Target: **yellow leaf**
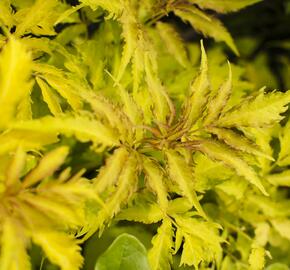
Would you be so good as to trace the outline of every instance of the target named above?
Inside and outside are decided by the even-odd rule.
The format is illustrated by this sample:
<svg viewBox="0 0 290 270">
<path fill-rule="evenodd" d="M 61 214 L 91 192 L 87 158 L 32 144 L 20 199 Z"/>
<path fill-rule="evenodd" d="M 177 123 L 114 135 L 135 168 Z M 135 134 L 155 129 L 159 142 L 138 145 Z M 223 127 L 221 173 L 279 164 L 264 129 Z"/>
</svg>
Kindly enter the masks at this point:
<svg viewBox="0 0 290 270">
<path fill-rule="evenodd" d="M 58 97 L 53 93 L 53 91 L 46 82 L 41 79 L 36 77 L 36 80 L 41 90 L 43 98 L 43 100 L 47 103 L 48 107 L 52 114 L 56 116 L 57 115 L 63 112 L 60 105 L 58 101 Z"/>
<path fill-rule="evenodd" d="M 247 180 L 258 188 L 263 194 L 269 196 L 262 184 L 261 180 L 253 168 L 251 167 L 232 150 L 217 142 L 208 140 L 202 140 L 199 150 L 208 156 L 209 158 L 223 162 L 226 165 L 232 168 L 236 171 L 239 176 L 243 176 Z"/>
<path fill-rule="evenodd" d="M 169 174 L 171 178 L 179 187 L 182 193 L 196 209 L 200 215 L 206 218 L 206 215 L 203 210 L 200 204 L 195 191 L 194 188 L 194 178 L 193 173 L 190 167 L 187 165 L 185 160 L 176 151 L 172 150 L 168 150 L 166 153 L 168 165 L 168 168 Z"/>
<path fill-rule="evenodd" d="M 25 96 L 27 96 L 30 92 L 32 85 L 29 81 L 29 78 L 31 74 L 31 60 L 30 55 L 22 43 L 11 36 L 9 42 L 4 48 L 0 55 L 0 116 L 1 114 L 0 123 L 0 128 L 5 127 L 9 122 L 15 116 L 17 107 Z"/>
<path fill-rule="evenodd" d="M 152 270 L 170 270 L 171 268 L 172 258 L 173 240 L 172 238 L 173 234 L 172 229 L 172 225 L 169 219 L 164 219 L 161 226 L 158 228 L 157 233 L 153 238 L 152 241 L 152 248 L 149 250 L 148 255 L 149 262 Z"/>
<path fill-rule="evenodd" d="M 51 175 L 64 163 L 65 159 L 68 154 L 69 150 L 68 147 L 60 147 L 50 152 L 43 157 L 39 163 L 36 168 L 35 168 L 24 178 L 23 183 L 23 187 L 28 187 L 34 185 L 44 178 L 45 178 Z"/>
<path fill-rule="evenodd" d="M 198 9 L 193 6 L 188 7 L 174 10 L 174 13 L 183 20 L 187 21 L 191 24 L 193 28 L 207 36 L 213 37 L 216 41 L 224 41 L 232 50 L 236 55 L 240 55 L 239 54 L 238 50 L 230 34 L 219 19 L 209 15 Z"/>
<path fill-rule="evenodd" d="M 254 247 L 251 251 L 249 258 L 249 263 L 250 267 L 249 270 L 260 270 L 264 269 L 265 263 L 265 251 L 263 247 Z"/>
<path fill-rule="evenodd" d="M 61 232 L 53 231 L 43 231 L 37 230 L 39 231 L 32 232 L 32 236 L 33 242 L 40 246 L 44 251 L 49 260 L 53 263 L 57 265 L 63 270 L 79 270 L 83 263 L 83 259 L 80 253 L 81 248 L 78 245 L 77 241 L 71 236 Z"/>
<path fill-rule="evenodd" d="M 1 230 L 2 235 L 1 236 L 1 245 L 0 268 L 2 270 L 31 270 L 31 266 L 29 258 L 26 249 L 28 245 L 28 240 L 23 233 L 23 232 L 16 221 L 10 218 L 5 218 Z"/>
<path fill-rule="evenodd" d="M 201 58 L 200 69 L 199 73 L 192 83 L 190 87 L 190 96 L 186 104 L 184 113 L 185 123 L 186 127 L 191 128 L 195 122 L 202 114 L 205 108 L 208 99 L 208 95 L 210 92 L 210 88 L 208 74 L 208 69 L 207 58 L 206 53 L 203 46 L 203 42 L 201 40 Z"/>
</svg>

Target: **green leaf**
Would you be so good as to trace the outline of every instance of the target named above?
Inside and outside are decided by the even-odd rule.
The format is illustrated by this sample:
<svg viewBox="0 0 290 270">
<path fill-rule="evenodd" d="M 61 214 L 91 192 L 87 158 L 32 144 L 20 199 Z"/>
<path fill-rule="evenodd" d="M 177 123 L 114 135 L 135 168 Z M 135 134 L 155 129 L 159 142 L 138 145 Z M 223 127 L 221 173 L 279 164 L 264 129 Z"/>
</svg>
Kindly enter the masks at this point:
<svg viewBox="0 0 290 270">
<path fill-rule="evenodd" d="M 153 247 L 149 250 L 148 255 L 149 261 L 151 266 L 151 270 L 171 270 L 172 258 L 173 241 L 172 237 L 173 233 L 172 231 L 172 227 L 171 223 L 169 219 L 164 219 L 161 226 L 158 229 L 157 234 L 153 237 L 152 242 Z"/>
<path fill-rule="evenodd" d="M 207 36 L 213 37 L 216 41 L 224 41 L 232 50 L 236 55 L 240 55 L 237 48 L 231 36 L 219 19 L 209 15 L 193 6 L 183 8 L 174 10 L 174 13 L 184 21 L 191 24 L 193 28 Z"/>
<path fill-rule="evenodd" d="M 127 234 L 123 234 L 118 236 L 106 251 L 99 258 L 95 266 L 95 270 L 134 270 L 150 270 L 150 269 L 147 257 L 147 252 L 145 248 L 141 242 L 135 237 L 131 235 Z"/>
<path fill-rule="evenodd" d="M 259 2 L 264 1 L 262 0 L 233 0 L 235 1 L 229 0 L 191 0 L 192 3 L 195 4 L 204 9 L 211 9 L 221 13 L 226 13 L 236 11 Z"/>
</svg>

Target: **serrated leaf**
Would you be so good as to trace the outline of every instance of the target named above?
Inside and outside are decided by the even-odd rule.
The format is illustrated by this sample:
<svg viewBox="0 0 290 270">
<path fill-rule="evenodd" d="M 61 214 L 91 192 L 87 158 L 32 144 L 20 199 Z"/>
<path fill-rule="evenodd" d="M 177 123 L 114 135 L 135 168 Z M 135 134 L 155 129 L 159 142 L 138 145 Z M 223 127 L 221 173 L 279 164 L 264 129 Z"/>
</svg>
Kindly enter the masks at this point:
<svg viewBox="0 0 290 270">
<path fill-rule="evenodd" d="M 1 219 L 1 245 L 0 266 L 1 270 L 19 270 L 31 270 L 31 265 L 30 260 L 28 255 L 26 249 L 28 245 L 28 241 L 19 227 L 16 221 L 9 218 L 7 218 L 2 221 Z"/>
<path fill-rule="evenodd" d="M 203 125 L 208 125 L 212 123 L 217 119 L 218 119 L 220 115 L 223 111 L 230 97 L 232 89 L 232 73 L 230 63 L 228 63 L 229 67 L 229 76 L 226 82 L 222 84 L 222 85 L 216 94 L 209 102 L 207 106 L 207 113 L 205 118 L 203 122 Z"/>
<path fill-rule="evenodd" d="M 37 83 L 39 86 L 41 90 L 43 98 L 43 100 L 47 103 L 48 107 L 53 115 L 56 116 L 62 113 L 62 110 L 60 105 L 58 101 L 58 97 L 53 93 L 53 91 L 46 82 L 39 78 L 36 78 Z"/>
<path fill-rule="evenodd" d="M 103 8 L 103 9 L 108 11 L 114 14 L 118 14 L 119 11 L 122 6 L 121 5 L 117 0 L 108 1 L 106 0 L 81 0 L 80 2 L 91 7 L 94 11 L 95 10 L 99 7 Z"/>
<path fill-rule="evenodd" d="M 55 35 L 56 33 L 53 27 L 58 15 L 59 2 L 56 0 L 46 0 L 48 1 L 37 0 L 33 5 L 26 9 L 20 9 L 15 15 L 16 20 L 18 23 L 16 28 L 15 35 L 19 37 L 26 33 L 31 32 L 35 34 L 46 35 Z"/>
<path fill-rule="evenodd" d="M 115 185 L 126 161 L 129 155 L 129 154 L 125 148 L 118 148 L 118 149 L 114 151 L 113 155 L 109 157 L 106 161 L 106 165 L 102 167 L 98 175 L 94 181 L 94 188 L 96 192 L 100 194 L 105 191 L 106 188 Z"/>
<path fill-rule="evenodd" d="M 206 215 L 203 210 L 200 204 L 195 191 L 194 188 L 194 178 L 193 173 L 191 169 L 186 163 L 186 162 L 182 157 L 182 156 L 175 151 L 173 150 L 168 150 L 167 149 L 166 154 L 168 165 L 168 171 L 171 178 L 179 187 L 182 193 L 196 209 L 201 216 L 206 217 Z"/>
<path fill-rule="evenodd" d="M 167 23 L 161 22 L 160 21 L 156 24 L 158 32 L 166 46 L 170 54 L 172 54 L 181 66 L 186 67 L 188 66 L 189 62 L 187 57 L 187 53 L 185 49 L 184 45 L 178 33 L 174 28 L 174 27 Z"/>
<path fill-rule="evenodd" d="M 50 134 L 64 134 L 68 136 L 76 136 L 79 140 L 84 142 L 91 141 L 97 145 L 101 144 L 102 145 L 110 146 L 119 144 L 117 135 L 112 129 L 108 127 L 103 125 L 100 121 L 83 116 L 73 116 L 63 115 L 58 117 L 52 117 L 48 116 L 43 118 L 29 121 L 16 122 L 10 126 L 14 130 L 22 131 L 39 132 Z"/>
<path fill-rule="evenodd" d="M 192 0 L 190 1 L 204 9 L 211 9 L 216 11 L 220 13 L 226 13 L 236 11 L 259 2 L 260 2 L 264 0 L 233 0 L 235 1 L 229 0 Z"/>
<path fill-rule="evenodd" d="M 270 156 L 264 153 L 259 149 L 257 145 L 256 145 L 251 141 L 246 138 L 246 137 L 239 134 L 229 129 L 215 128 L 214 127 L 208 129 L 210 133 L 217 135 L 219 139 L 223 141 L 227 144 L 233 148 L 247 153 L 252 154 L 259 157 L 263 157 L 268 159 L 272 161 L 274 161 L 274 159 Z"/>
<path fill-rule="evenodd" d="M 15 130 L 11 130 L 9 131 L 1 134 L 0 137 L 0 143 L 1 147 L 0 150 L 0 154 L 4 154 L 19 147 L 20 146 L 25 150 L 31 150 L 40 149 L 45 145 L 46 145 L 57 142 L 58 140 L 56 135 L 54 134 L 47 134 L 40 132 L 34 132 L 32 133 L 28 131 Z"/>
<path fill-rule="evenodd" d="M 99 257 L 94 270 L 124 270 L 122 269 L 131 270 L 148 270 L 150 269 L 147 257 L 147 251 L 143 244 L 135 237 L 131 235 L 127 234 L 123 234 L 118 236 L 106 251 Z"/>
<path fill-rule="evenodd" d="M 186 104 L 184 114 L 185 121 L 185 126 L 190 128 L 194 123 L 202 114 L 208 99 L 208 95 L 210 91 L 210 88 L 208 74 L 208 69 L 207 58 L 206 53 L 203 46 L 203 42 L 201 42 L 201 58 L 200 69 L 199 73 L 192 83 L 190 87 L 190 95 L 189 99 Z"/>
<path fill-rule="evenodd" d="M 171 223 L 169 219 L 164 219 L 161 226 L 157 229 L 157 234 L 153 237 L 152 242 L 153 247 L 149 250 L 148 255 L 150 265 L 152 270 L 169 270 L 171 269 L 172 257 L 173 241 L 172 236 L 173 235 L 172 231 L 172 227 Z"/>
<path fill-rule="evenodd" d="M 174 13 L 184 21 L 191 24 L 193 28 L 207 36 L 213 37 L 216 41 L 224 41 L 232 50 L 236 55 L 240 55 L 233 40 L 231 36 L 219 19 L 211 16 L 198 9 L 193 6 L 188 7 L 174 10 Z"/>
<path fill-rule="evenodd" d="M 23 180 L 22 184 L 24 188 L 34 185 L 44 178 L 45 178 L 53 174 L 64 162 L 69 152 L 69 151 L 68 147 L 63 146 L 56 149 L 50 152 L 43 157 L 39 163 Z"/>
<path fill-rule="evenodd" d="M 290 154 L 289 156 L 290 150 L 290 122 L 287 122 L 287 123 L 283 129 L 282 129 L 279 137 L 280 145 L 280 150 L 278 160 L 277 162 L 279 166 L 286 166 L 290 164 Z"/>
<path fill-rule="evenodd" d="M 123 1 L 123 14 L 121 15 L 120 22 L 122 26 L 123 30 L 122 34 L 125 40 L 125 43 L 123 49 L 122 56 L 117 76 L 117 81 L 120 81 L 125 71 L 125 70 L 134 54 L 134 52 L 137 46 L 138 36 L 138 27 L 135 14 L 134 15 L 134 11 L 130 5 L 126 1 L 126 5 Z"/>
<path fill-rule="evenodd" d="M 156 120 L 160 122 L 161 123 L 166 123 L 167 118 L 171 108 L 171 102 L 168 96 L 165 88 L 162 84 L 158 76 L 156 71 L 153 66 L 151 61 L 149 55 L 147 54 L 144 61 L 146 77 L 146 81 L 148 85 L 148 90 L 153 100 L 154 111 L 156 118 Z"/>
<path fill-rule="evenodd" d="M 249 258 L 249 262 L 250 268 L 248 269 L 253 270 L 260 270 L 264 269 L 265 263 L 265 251 L 263 247 L 254 247 L 251 251 Z"/>
<path fill-rule="evenodd" d="M 14 185 L 17 186 L 19 186 L 20 182 L 19 181 L 21 174 L 22 171 L 25 164 L 26 157 L 26 153 L 23 151 L 22 147 L 18 147 L 18 148 L 16 151 L 14 156 L 7 169 L 5 182 L 6 186 L 11 187 Z"/>
<path fill-rule="evenodd" d="M 203 244 L 201 240 L 191 235 L 185 234 L 184 236 L 184 240 L 183 251 L 181 256 L 180 265 L 194 265 L 195 269 L 198 269 L 198 266 L 201 261 L 203 261 L 203 251 L 202 244 Z"/>
<path fill-rule="evenodd" d="M 46 255 L 51 262 L 59 266 L 60 266 L 61 270 L 79 270 L 83 263 L 83 259 L 80 253 L 81 248 L 78 246 L 78 242 L 71 236 L 61 232 L 53 231 L 42 231 L 38 230 L 38 231 L 32 233 L 32 237 L 33 241 L 43 249 Z"/>
<path fill-rule="evenodd" d="M 221 228 L 218 224 L 207 222 L 192 218 L 179 216 L 174 216 L 178 227 L 182 234 L 184 238 L 184 243 L 182 255 L 181 259 L 180 264 L 194 265 L 197 270 L 198 266 L 201 261 L 209 262 L 217 260 L 221 253 L 221 242 L 223 242 L 222 238 L 218 234 L 218 228 Z"/>
<path fill-rule="evenodd" d="M 158 205 L 159 204 L 150 204 L 143 201 L 141 201 L 134 204 L 134 205 L 122 210 L 120 214 L 115 218 L 118 220 L 126 220 L 130 221 L 141 222 L 145 224 L 150 224 L 159 222 L 164 216 L 164 214 Z"/>
<path fill-rule="evenodd" d="M 0 112 L 1 116 L 0 121 L 0 128 L 2 128 L 9 123 L 9 122 L 15 115 L 17 106 L 19 105 L 23 98 L 29 95 L 32 85 L 29 81 L 29 78 L 31 74 L 31 65 L 32 63 L 30 55 L 27 51 L 24 45 L 19 41 L 12 37 L 11 37 L 7 44 L 2 51 L 0 55 Z"/>
<path fill-rule="evenodd" d="M 137 166 L 138 164 L 134 155 L 130 155 L 123 167 L 113 191 L 107 199 L 105 203 L 105 207 L 98 212 L 97 216 L 93 216 L 88 225 L 89 229 L 89 233 L 87 233 L 86 238 L 92 235 L 98 228 L 101 233 L 106 224 L 105 223 L 112 219 L 116 214 L 120 212 L 122 206 L 127 204 L 136 189 L 137 181 Z"/>
<path fill-rule="evenodd" d="M 160 167 L 152 161 L 148 159 L 144 159 L 143 165 L 145 170 L 145 174 L 148 175 L 146 179 L 150 188 L 156 193 L 158 201 L 160 208 L 164 211 L 167 209 L 168 205 L 168 198 L 167 200 L 168 193 L 166 189 L 166 187 L 164 183 L 164 175 Z"/>
<path fill-rule="evenodd" d="M 200 151 L 201 151 L 212 159 L 223 162 L 226 165 L 234 169 L 239 176 L 242 176 L 248 181 L 257 187 L 264 195 L 268 195 L 268 194 L 263 186 L 259 177 L 253 168 L 251 167 L 232 150 L 221 144 L 213 141 L 207 140 L 202 140 L 200 147 Z"/>
<path fill-rule="evenodd" d="M 284 170 L 283 172 L 274 174 L 270 174 L 267 176 L 267 180 L 272 184 L 275 186 L 281 186 L 290 187 L 290 170 Z"/>
<path fill-rule="evenodd" d="M 290 92 L 283 93 L 281 92 L 274 92 L 265 94 L 264 89 L 261 89 L 258 95 L 254 97 L 248 99 L 239 105 L 234 107 L 223 115 L 216 123 L 216 125 L 223 127 L 264 127 L 268 125 L 271 125 L 282 120 L 284 118 L 280 115 L 287 110 L 287 105 L 290 101 Z"/>
</svg>

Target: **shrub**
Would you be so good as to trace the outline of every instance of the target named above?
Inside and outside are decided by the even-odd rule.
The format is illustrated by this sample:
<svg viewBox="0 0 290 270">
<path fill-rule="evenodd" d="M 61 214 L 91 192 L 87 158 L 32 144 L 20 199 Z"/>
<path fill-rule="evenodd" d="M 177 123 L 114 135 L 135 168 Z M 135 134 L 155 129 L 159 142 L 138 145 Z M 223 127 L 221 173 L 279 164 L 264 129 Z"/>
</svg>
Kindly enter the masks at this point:
<svg viewBox="0 0 290 270">
<path fill-rule="evenodd" d="M 260 0 L 228 1 L 187 1 L 83 0 L 74 5 L 56 0 L 32 1 L 5 0 L 0 3 L 0 23 L 2 31 L 0 38 L 0 142 L 1 216 L 0 221 L 1 243 L 0 270 L 22 269 L 92 269 L 96 262 L 96 269 L 141 269 L 191 269 L 246 269 L 259 270 L 275 262 L 283 268 L 288 262 L 290 226 L 289 198 L 290 174 L 288 170 L 290 163 L 288 108 L 290 92 L 269 91 L 265 87 L 257 91 L 246 78 L 244 67 L 226 61 L 226 54 L 216 44 L 206 52 L 203 44 L 184 40 L 179 25 L 186 27 L 192 26 L 195 30 L 224 43 L 238 56 L 239 52 L 231 36 L 214 11 L 218 13 L 234 12 Z M 103 253 L 111 239 L 124 232 L 133 234 L 143 242 L 127 234 L 118 237 L 107 251 Z"/>
</svg>

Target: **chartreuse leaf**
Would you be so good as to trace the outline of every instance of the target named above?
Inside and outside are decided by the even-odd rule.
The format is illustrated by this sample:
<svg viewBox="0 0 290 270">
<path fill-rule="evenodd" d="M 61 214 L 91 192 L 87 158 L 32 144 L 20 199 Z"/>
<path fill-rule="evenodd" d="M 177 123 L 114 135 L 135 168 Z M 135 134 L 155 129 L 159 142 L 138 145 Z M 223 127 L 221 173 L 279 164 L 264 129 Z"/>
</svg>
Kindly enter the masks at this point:
<svg viewBox="0 0 290 270">
<path fill-rule="evenodd" d="M 201 58 L 200 69 L 199 73 L 193 82 L 190 87 L 190 96 L 188 101 L 186 104 L 184 113 L 185 123 L 186 127 L 191 127 L 198 118 L 202 115 L 203 111 L 208 99 L 208 95 L 210 91 L 210 88 L 208 74 L 208 69 L 207 58 L 206 53 L 203 46 L 203 42 L 201 42 Z"/>
<path fill-rule="evenodd" d="M 10 186 L 10 187 L 14 185 L 16 186 L 20 184 L 19 181 L 21 174 L 22 171 L 25 164 L 26 157 L 26 153 L 23 151 L 22 147 L 18 147 L 18 148 L 15 153 L 15 155 L 11 162 L 10 163 L 6 173 L 6 177 L 5 182 L 8 187 Z"/>
<path fill-rule="evenodd" d="M 171 221 L 167 218 L 163 220 L 162 225 L 158 228 L 157 233 L 153 238 L 152 241 L 152 248 L 149 250 L 148 255 L 149 261 L 151 268 L 151 270 L 169 270 L 171 269 L 173 245 L 173 237 L 172 226 Z"/>
<path fill-rule="evenodd" d="M 109 157 L 106 161 L 106 165 L 102 167 L 97 177 L 94 181 L 94 188 L 96 192 L 100 194 L 105 191 L 105 189 L 114 185 L 118 180 L 118 178 L 128 158 L 129 154 L 125 148 L 118 148 L 118 149 L 114 151 L 113 155 Z"/>
<path fill-rule="evenodd" d="M 41 247 L 50 261 L 55 264 L 61 267 L 61 270 L 79 270 L 83 263 L 83 258 L 80 253 L 80 249 L 81 249 L 78 245 L 78 241 L 73 238 L 73 236 L 68 235 L 64 233 L 51 230 L 49 231 L 43 231 L 39 230 L 32 233 L 32 238 L 35 243 Z"/>
<path fill-rule="evenodd" d="M 122 7 L 122 5 L 120 1 L 114 0 L 110 1 L 104 0 L 83 0 L 79 1 L 86 5 L 90 6 L 93 10 L 95 10 L 99 7 L 103 8 L 103 9 L 108 11 L 112 13 L 113 14 L 118 14 L 119 11 Z"/>
<path fill-rule="evenodd" d="M 58 140 L 56 135 L 54 134 L 46 134 L 42 132 L 36 132 L 36 131 L 32 133 L 30 132 L 18 130 L 13 130 L 0 134 L 0 142 L 1 146 L 0 150 L 0 154 L 4 154 L 10 152 L 8 151 L 14 150 L 20 146 L 24 149 L 26 150 L 39 149 L 46 145 L 57 142 Z"/>
<path fill-rule="evenodd" d="M 280 173 L 272 174 L 270 174 L 267 177 L 267 179 L 268 181 L 275 186 L 281 186 L 290 187 L 290 170 L 286 170 Z"/>
<path fill-rule="evenodd" d="M 134 52 L 137 46 L 138 36 L 138 27 L 135 12 L 127 1 L 122 3 L 123 7 L 124 7 L 123 12 L 120 18 L 120 22 L 122 26 L 123 30 L 122 34 L 124 38 L 125 42 L 123 49 L 121 61 L 119 68 L 117 77 L 117 81 L 119 81 L 122 77 L 125 71 L 125 70 L 134 54 Z"/>
<path fill-rule="evenodd" d="M 60 178 L 51 176 L 63 162 L 68 151 L 67 147 L 60 147 L 46 155 L 39 164 L 28 175 L 28 177 L 24 176 L 24 181 L 19 180 L 24 169 L 23 158 L 23 154 L 19 148 L 11 163 L 7 168 L 4 191 L 1 195 L 1 221 L 0 225 L 1 231 L 1 248 L 0 263 L 1 269 L 31 269 L 27 251 L 31 240 L 42 248 L 49 260 L 59 266 L 63 270 L 73 269 L 78 270 L 82 264 L 83 259 L 80 253 L 79 241 L 75 240 L 73 236 L 66 233 L 68 231 L 76 232 L 84 223 L 84 205 L 87 200 L 94 200 L 97 198 L 91 187 L 89 182 L 80 178 L 80 174 L 70 177 L 68 172 L 61 174 Z"/>
<path fill-rule="evenodd" d="M 3 224 L 1 226 L 1 249 L 0 264 L 0 268 L 4 270 L 31 270 L 31 265 L 29 257 L 26 251 L 26 249 L 29 243 L 17 221 L 13 219 L 8 217 L 3 220 Z M 1 218 L 1 224 L 2 220 Z"/>
<path fill-rule="evenodd" d="M 29 95 L 32 85 L 29 81 L 29 78 L 31 74 L 32 61 L 30 55 L 27 51 L 24 45 L 19 41 L 12 37 L 10 37 L 9 41 L 2 51 L 0 55 L 0 112 L 1 116 L 0 121 L 0 128 L 4 127 L 15 117 L 17 106 L 19 105 L 23 98 Z"/>
<path fill-rule="evenodd" d="M 96 114 L 97 116 L 106 120 L 113 128 L 117 129 L 124 140 L 128 141 L 128 137 L 130 137 L 133 128 L 131 123 L 125 115 L 123 111 L 116 107 L 114 104 L 104 97 L 100 95 L 97 95 L 91 92 L 87 91 L 82 91 L 81 95 L 91 106 L 93 110 Z"/>
<path fill-rule="evenodd" d="M 3 25 L 7 26 L 10 30 L 14 24 L 14 19 L 12 11 L 12 7 L 10 5 L 11 0 L 4 0 L 0 2 L 0 11 L 1 9 L 0 18 L 0 24 L 5 24 Z"/>
<path fill-rule="evenodd" d="M 229 65 L 229 76 L 226 82 L 222 84 L 222 85 L 214 97 L 208 102 L 207 109 L 207 113 L 205 118 L 203 122 L 203 125 L 207 125 L 212 124 L 215 120 L 219 118 L 220 115 L 223 111 L 230 97 L 232 90 L 232 73 L 230 63 L 228 63 Z"/>
<path fill-rule="evenodd" d="M 279 122 L 284 118 L 280 115 L 287 110 L 287 106 L 290 101 L 290 91 L 285 93 L 279 92 L 273 92 L 266 94 L 265 93 L 264 89 L 261 89 L 258 95 L 248 99 L 231 109 L 227 112 L 217 121 L 216 125 L 224 127 L 264 127 Z"/>
<path fill-rule="evenodd" d="M 149 203 L 144 200 L 138 200 L 138 198 L 137 198 L 133 206 L 129 206 L 128 208 L 124 209 L 120 212 L 116 218 L 118 219 L 116 220 L 126 220 L 130 221 L 141 222 L 145 224 L 149 224 L 156 223 L 163 219 L 164 215 L 164 211 L 163 213 L 159 205 L 155 203 Z"/>
<path fill-rule="evenodd" d="M 183 251 L 182 254 L 180 264 L 194 265 L 197 270 L 199 263 L 203 261 L 208 262 L 212 261 L 217 260 L 220 255 L 222 251 L 221 247 L 222 239 L 218 234 L 218 230 L 219 226 L 213 223 L 207 222 L 192 218 L 179 216 L 174 216 L 179 232 L 184 239 Z"/>
<path fill-rule="evenodd" d="M 206 217 L 206 215 L 203 210 L 200 204 L 195 191 L 194 188 L 194 178 L 192 170 L 186 163 L 186 162 L 181 155 L 177 152 L 173 150 L 168 150 L 167 149 L 166 154 L 168 165 L 168 171 L 171 178 L 179 187 L 183 196 L 185 196 L 189 201 L 196 209 L 201 216 Z"/>
<path fill-rule="evenodd" d="M 290 163 L 290 154 L 289 156 L 290 150 L 290 123 L 288 120 L 288 122 L 282 130 L 280 135 L 279 138 L 281 147 L 278 159 L 278 165 L 283 166 L 289 165 Z"/>
<path fill-rule="evenodd" d="M 56 33 L 53 27 L 55 22 L 58 17 L 59 10 L 60 4 L 57 0 L 47 0 L 49 1 L 36 0 L 33 5 L 26 9 L 20 9 L 15 15 L 16 20 L 18 23 L 16 28 L 15 35 L 19 37 L 29 32 L 38 35 L 55 35 Z"/>
<path fill-rule="evenodd" d="M 106 223 L 118 213 L 120 212 L 122 206 L 127 204 L 135 190 L 137 185 L 138 163 L 134 154 L 131 154 L 123 165 L 120 174 L 114 187 L 112 192 L 112 187 L 108 187 L 111 194 L 110 195 L 105 203 L 105 207 L 100 210 L 97 214 L 92 214 L 89 220 L 88 229 L 88 234 L 87 232 L 86 239 L 99 229 L 101 233 L 104 228 Z"/>
<path fill-rule="evenodd" d="M 220 13 L 226 13 L 235 11 L 239 10 L 248 6 L 263 1 L 261 0 L 237 0 L 233 1 L 229 0 L 190 0 L 193 4 L 197 4 L 200 7 L 204 9 L 211 9 L 216 11 Z"/>
<path fill-rule="evenodd" d="M 260 270 L 264 269 L 265 263 L 265 251 L 263 247 L 254 247 L 251 251 L 249 258 L 249 265 L 250 265 L 249 269 L 252 270 Z"/>
<path fill-rule="evenodd" d="M 275 219 L 271 221 L 272 224 L 276 231 L 279 232 L 280 235 L 289 240 L 290 240 L 290 220 L 285 218 L 283 220 L 283 218 L 281 219 Z"/>
<path fill-rule="evenodd" d="M 69 151 L 68 147 L 63 146 L 56 149 L 50 152 L 42 158 L 37 167 L 32 170 L 24 179 L 22 184 L 24 187 L 28 187 L 33 185 L 37 183 L 42 179 L 51 175 L 59 168 L 59 166 L 63 164 L 69 152 Z"/>
<path fill-rule="evenodd" d="M 53 93 L 53 89 L 49 87 L 49 85 L 44 81 L 40 78 L 36 78 L 37 83 L 39 86 L 41 90 L 43 98 L 43 100 L 47 103 L 48 107 L 53 115 L 55 115 L 55 116 L 63 112 L 60 105 L 58 101 L 58 97 Z"/>
<path fill-rule="evenodd" d="M 259 157 L 263 157 L 273 161 L 272 157 L 264 153 L 259 149 L 257 145 L 255 145 L 252 141 L 248 140 L 245 136 L 242 136 L 231 130 L 230 129 L 216 128 L 212 127 L 214 128 L 208 128 L 209 132 L 216 135 L 219 139 L 219 140 L 223 141 L 227 144 L 233 148 L 247 153 L 252 154 Z"/>
<path fill-rule="evenodd" d="M 169 113 L 172 106 L 171 101 L 168 96 L 165 88 L 162 84 L 152 63 L 148 54 L 147 53 L 144 62 L 145 60 L 144 66 L 145 64 L 146 81 L 148 85 L 148 90 L 153 100 L 154 112 L 157 121 L 161 123 L 166 123 L 167 117 Z"/>
<path fill-rule="evenodd" d="M 224 41 L 232 50 L 236 55 L 240 55 L 237 48 L 230 34 L 223 25 L 220 20 L 214 17 L 209 15 L 193 6 L 186 6 L 188 7 L 183 7 L 179 9 L 174 9 L 174 13 L 184 21 L 190 23 L 194 29 L 202 33 L 206 36 L 209 36 L 213 38 L 217 41 Z"/>
<path fill-rule="evenodd" d="M 91 119 L 84 115 L 78 115 L 72 116 L 66 115 L 62 115 L 58 117 L 51 117 L 49 116 L 39 119 L 28 121 L 17 122 L 11 125 L 11 128 L 18 131 L 35 132 L 40 132 L 50 134 L 64 134 L 68 136 L 76 136 L 79 140 L 84 142 L 91 141 L 96 145 L 101 145 L 110 146 L 119 144 L 117 135 L 115 131 L 111 128 L 104 125 L 99 121 L 95 119 Z"/>
<path fill-rule="evenodd" d="M 144 159 L 143 164 L 145 171 L 147 177 L 146 178 L 147 181 L 149 186 L 157 196 L 158 201 L 160 208 L 165 212 L 168 206 L 168 201 L 167 197 L 168 195 L 165 184 L 164 183 L 164 174 L 160 167 L 152 161 L 151 160 L 147 158 L 148 159 Z"/>
<path fill-rule="evenodd" d="M 184 67 L 186 67 L 190 64 L 187 57 L 187 53 L 185 49 L 184 44 L 181 39 L 181 38 L 178 33 L 174 28 L 174 27 L 167 23 L 161 22 L 157 22 L 157 28 L 158 32 L 166 46 L 170 54 L 172 54 L 178 62 L 178 63 Z"/>
<path fill-rule="evenodd" d="M 223 162 L 226 165 L 234 169 L 239 176 L 242 176 L 248 181 L 257 187 L 264 195 L 268 195 L 268 194 L 263 186 L 259 177 L 253 168 L 251 167 L 232 150 L 229 148 L 217 142 L 209 140 L 203 140 L 199 146 L 200 151 L 207 155 L 211 159 Z"/>
<path fill-rule="evenodd" d="M 131 270 L 149 270 L 150 268 L 147 257 L 147 251 L 143 244 L 135 237 L 131 235 L 124 233 L 117 237 L 107 250 L 100 256 L 95 266 L 95 270 L 124 270 L 122 269 Z"/>
</svg>

